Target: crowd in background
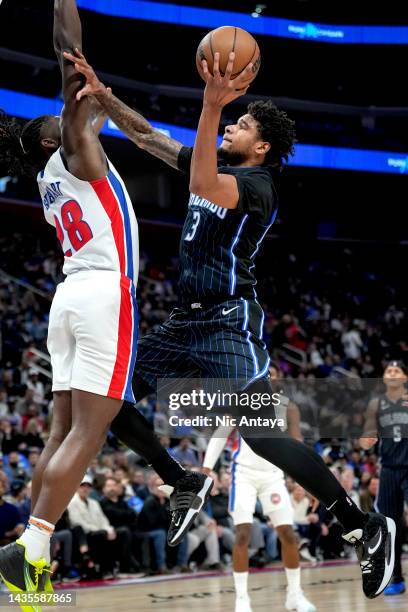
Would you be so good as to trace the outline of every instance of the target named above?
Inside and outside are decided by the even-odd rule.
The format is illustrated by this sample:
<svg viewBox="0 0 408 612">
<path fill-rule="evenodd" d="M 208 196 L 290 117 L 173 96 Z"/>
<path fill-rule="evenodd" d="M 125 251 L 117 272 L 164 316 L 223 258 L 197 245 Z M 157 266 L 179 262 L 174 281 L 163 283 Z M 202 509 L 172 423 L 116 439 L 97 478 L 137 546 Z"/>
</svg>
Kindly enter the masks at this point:
<svg viewBox="0 0 408 612">
<path fill-rule="evenodd" d="M 262 259 L 258 292 L 266 313 L 264 337 L 272 356 L 280 365 L 288 381 L 299 380 L 310 381 L 351 374 L 362 379 L 380 377 L 387 358 L 407 359 L 408 346 L 404 333 L 407 321 L 407 310 L 398 301 L 398 283 L 379 256 L 361 257 L 339 245 L 310 253 L 305 257 L 279 245 L 270 264 L 269 255 Z M 141 457 L 121 447 L 117 439 L 110 434 L 104 449 L 91 465 L 84 480 L 57 526 L 52 545 L 56 576 L 65 580 L 112 576 L 120 573 L 190 571 L 197 567 L 219 569 L 230 564 L 234 531 L 228 511 L 229 470 L 232 455 L 227 447 L 218 464 L 211 500 L 182 544 L 171 550 L 166 544 L 166 534 L 169 522 L 168 499 L 159 487 L 160 482 Z M 62 280 L 60 255 L 52 249 L 42 250 L 31 235 L 17 234 L 0 237 L 0 545 L 16 539 L 22 531 L 30 512 L 30 484 L 34 468 L 46 441 L 52 416 L 52 401 L 47 363 L 38 358 L 37 350 L 46 354 L 47 321 L 51 298 L 57 283 Z M 375 452 L 363 452 L 350 438 L 359 422 L 355 415 L 358 409 L 341 422 L 335 438 L 325 435 L 318 423 L 301 410 L 303 431 L 309 443 L 314 444 L 354 500 L 364 510 L 371 509 L 378 489 L 379 463 Z M 354 553 L 339 539 L 341 528 L 332 515 L 310 498 L 300 486 L 288 479 L 295 515 L 302 558 L 314 562 L 321 559 L 348 557 Z M 166 258 L 166 265 L 156 256 L 142 254 L 139 289 L 141 335 L 164 321 L 177 301 L 177 259 Z M 169 431 L 164 407 L 153 398 L 148 398 L 138 406 L 161 436 L 161 443 L 183 464 L 199 470 L 206 442 L 191 431 Z M 251 565 L 260 566 L 278 559 L 280 554 L 276 533 L 257 506 L 251 545 Z M 335 407 L 327 407 L 326 418 L 332 423 Z M 298 390 L 297 403 L 303 403 Z"/>
</svg>

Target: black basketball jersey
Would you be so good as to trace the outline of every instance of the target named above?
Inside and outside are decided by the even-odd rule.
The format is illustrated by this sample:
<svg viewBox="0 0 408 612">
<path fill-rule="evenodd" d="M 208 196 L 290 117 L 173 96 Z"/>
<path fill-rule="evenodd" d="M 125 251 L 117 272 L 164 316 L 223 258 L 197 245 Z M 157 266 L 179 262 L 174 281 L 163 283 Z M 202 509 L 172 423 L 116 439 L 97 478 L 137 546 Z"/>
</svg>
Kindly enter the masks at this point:
<svg viewBox="0 0 408 612">
<path fill-rule="evenodd" d="M 392 401 L 384 394 L 378 398 L 378 409 L 377 416 L 378 432 L 380 439 L 380 456 L 383 465 L 389 467 L 408 466 L 408 400 L 402 398 L 394 402 Z"/>
<path fill-rule="evenodd" d="M 264 166 L 250 167 L 239 167 L 219 166 L 219 173 L 234 175 L 238 181 L 239 201 L 236 209 L 223 208 L 196 195 L 190 194 L 187 217 L 184 224 L 180 246 L 180 276 L 179 287 L 181 300 L 185 303 L 197 301 L 218 302 L 236 297 L 256 298 L 255 259 L 263 239 L 276 218 L 277 210 L 277 195 L 273 179 L 273 169 Z M 179 153 L 178 168 L 186 172 L 190 171 L 192 148 L 183 147 Z"/>
</svg>

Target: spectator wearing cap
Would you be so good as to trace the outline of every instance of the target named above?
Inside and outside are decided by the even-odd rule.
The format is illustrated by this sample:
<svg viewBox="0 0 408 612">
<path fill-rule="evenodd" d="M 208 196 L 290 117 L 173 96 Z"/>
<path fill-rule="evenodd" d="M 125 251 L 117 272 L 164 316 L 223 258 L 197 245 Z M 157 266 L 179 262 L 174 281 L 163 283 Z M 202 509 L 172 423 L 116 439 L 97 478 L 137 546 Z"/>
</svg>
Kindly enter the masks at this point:
<svg viewBox="0 0 408 612">
<path fill-rule="evenodd" d="M 29 477 L 25 468 L 26 464 L 26 461 L 18 452 L 14 451 L 9 453 L 7 460 L 5 463 L 4 470 L 7 476 L 10 481 L 15 480 L 20 480 L 27 481 Z"/>
<path fill-rule="evenodd" d="M 6 545 L 16 540 L 23 532 L 25 527 L 21 520 L 20 514 L 18 508 L 14 505 L 4 500 L 4 498 L 8 485 L 8 481 L 6 475 L 2 472 L 0 472 L 0 545 Z"/>
<path fill-rule="evenodd" d="M 117 560 L 123 562 L 123 557 L 126 551 L 126 542 L 125 544 L 122 535 L 117 542 L 117 533 L 102 510 L 99 502 L 91 498 L 90 495 L 92 488 L 92 479 L 88 476 L 84 476 L 81 484 L 68 506 L 68 513 L 70 522 L 73 527 L 80 526 L 86 535 L 90 554 L 94 562 L 100 566 L 102 576 L 110 575 L 114 568 Z"/>
</svg>

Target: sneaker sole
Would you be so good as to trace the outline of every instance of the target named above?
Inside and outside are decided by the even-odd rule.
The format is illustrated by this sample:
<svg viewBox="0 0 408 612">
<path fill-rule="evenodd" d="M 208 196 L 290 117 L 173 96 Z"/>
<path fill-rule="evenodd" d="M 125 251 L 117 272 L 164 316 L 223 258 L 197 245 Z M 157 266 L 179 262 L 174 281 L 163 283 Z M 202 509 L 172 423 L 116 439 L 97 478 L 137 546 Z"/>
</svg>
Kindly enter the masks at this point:
<svg viewBox="0 0 408 612">
<path fill-rule="evenodd" d="M 198 507 L 189 509 L 183 522 L 176 534 L 168 544 L 171 546 L 176 546 L 182 540 L 185 533 L 191 525 L 205 504 L 209 496 L 214 484 L 213 480 L 209 477 L 206 477 L 203 486 L 196 496 L 196 499 L 199 498 L 200 502 Z"/>
<path fill-rule="evenodd" d="M 390 562 L 388 565 L 386 559 L 386 565 L 383 579 L 381 583 L 379 588 L 373 596 L 373 598 L 379 596 L 386 588 L 390 582 L 393 574 L 395 561 L 395 548 L 396 526 L 394 520 L 385 516 L 387 524 L 388 532 L 391 538 L 391 549 Z"/>
<path fill-rule="evenodd" d="M 24 594 L 23 595 L 27 593 L 26 591 L 22 591 L 13 585 L 13 584 L 6 580 L 4 576 L 0 572 L 0 577 L 11 594 L 15 595 L 13 596 L 20 594 Z M 18 606 L 22 612 L 41 612 L 41 607 L 31 606 L 27 605 L 21 605 L 19 606 Z"/>
</svg>

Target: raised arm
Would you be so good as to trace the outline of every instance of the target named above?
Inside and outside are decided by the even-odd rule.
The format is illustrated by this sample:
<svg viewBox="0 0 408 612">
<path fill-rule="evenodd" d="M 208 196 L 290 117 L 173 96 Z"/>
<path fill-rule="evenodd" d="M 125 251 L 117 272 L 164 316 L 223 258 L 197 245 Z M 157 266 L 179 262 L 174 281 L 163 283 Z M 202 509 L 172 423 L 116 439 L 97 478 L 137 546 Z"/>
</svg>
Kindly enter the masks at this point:
<svg viewBox="0 0 408 612">
<path fill-rule="evenodd" d="M 289 401 L 287 409 L 288 432 L 290 436 L 302 442 L 303 442 L 303 437 L 301 433 L 300 422 L 301 424 L 300 417 L 300 411 L 297 405 L 293 401 Z"/>
<path fill-rule="evenodd" d="M 235 80 L 231 80 L 235 55 L 231 52 L 224 76 L 221 76 L 219 65 L 219 52 L 214 55 L 214 75 L 210 74 L 205 60 L 203 60 L 203 69 L 206 81 L 206 87 L 204 93 L 203 107 L 200 119 L 191 163 L 190 182 L 190 192 L 202 197 L 224 208 L 234 209 L 238 206 L 239 196 L 237 181 L 234 176 L 227 174 L 218 174 L 217 159 L 217 139 L 220 120 L 223 107 L 230 102 L 245 94 L 253 76 L 251 63 Z"/>
<path fill-rule="evenodd" d="M 364 432 L 362 436 L 359 441 L 360 445 L 364 450 L 368 450 L 377 443 L 378 439 L 378 427 L 377 423 L 378 407 L 378 399 L 374 398 L 369 402 L 366 415 L 364 427 Z"/>
<path fill-rule="evenodd" d="M 64 57 L 74 65 L 77 72 L 86 77 L 86 84 L 77 94 L 77 100 L 81 100 L 86 97 L 91 95 L 95 97 L 109 116 L 123 133 L 140 148 L 165 162 L 173 168 L 177 168 L 178 156 L 183 144 L 170 138 L 155 128 L 141 115 L 132 109 L 111 93 L 110 88 L 106 88 L 104 84 L 100 81 L 95 72 L 79 49 L 74 49 L 74 53 L 64 53 Z"/>
<path fill-rule="evenodd" d="M 229 436 L 233 430 L 233 427 L 220 426 L 214 433 L 209 441 L 206 451 L 203 463 L 203 471 L 207 473 L 207 474 L 213 470 L 216 463 L 227 441 Z"/>
<path fill-rule="evenodd" d="M 62 83 L 64 99 L 64 107 L 61 117 L 62 143 L 63 151 L 68 165 L 69 171 L 80 179 L 89 181 L 101 178 L 107 174 L 107 163 L 102 147 L 89 119 L 90 115 L 90 101 L 86 98 L 77 102 L 76 96 L 84 84 L 84 77 L 76 71 L 72 63 L 64 58 L 64 51 L 72 51 L 76 48 L 82 48 L 82 28 L 75 0 L 54 0 L 54 47 L 62 73 Z"/>
</svg>

